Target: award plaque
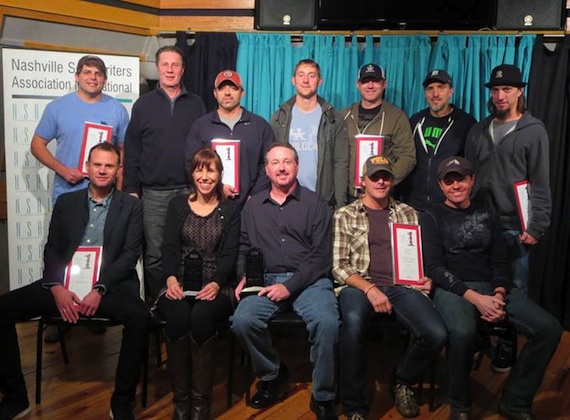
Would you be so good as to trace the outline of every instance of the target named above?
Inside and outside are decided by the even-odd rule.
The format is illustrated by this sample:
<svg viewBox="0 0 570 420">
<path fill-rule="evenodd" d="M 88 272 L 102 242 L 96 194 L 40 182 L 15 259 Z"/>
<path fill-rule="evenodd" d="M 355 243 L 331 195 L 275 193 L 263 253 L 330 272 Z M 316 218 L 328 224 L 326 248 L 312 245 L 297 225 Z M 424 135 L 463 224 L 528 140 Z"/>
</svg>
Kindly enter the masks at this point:
<svg viewBox="0 0 570 420">
<path fill-rule="evenodd" d="M 369 135 L 356 135 L 355 138 L 356 155 L 355 174 L 355 183 L 354 187 L 361 188 L 361 179 L 363 175 L 363 165 L 370 156 L 382 155 L 383 151 L 383 136 Z"/>
<path fill-rule="evenodd" d="M 392 223 L 391 230 L 394 280 L 394 284 L 403 285 L 414 285 L 424 276 L 422 255 L 420 227 L 417 225 L 410 225 L 406 224 Z"/>
<path fill-rule="evenodd" d="M 203 260 L 200 254 L 195 250 L 193 248 L 185 258 L 184 263 L 183 288 L 184 295 L 188 297 L 195 297 L 202 288 L 203 270 Z"/>
<path fill-rule="evenodd" d="M 530 201 L 530 183 L 526 180 L 525 180 L 514 183 L 514 189 L 520 221 L 521 223 L 522 232 L 525 232 L 527 229 L 529 217 Z"/>
<path fill-rule="evenodd" d="M 222 182 L 233 187 L 238 196 L 240 184 L 239 179 L 240 146 L 240 140 L 213 139 L 211 142 L 213 149 L 217 152 L 221 159 L 224 171 L 223 172 Z"/>
<path fill-rule="evenodd" d="M 246 283 L 240 295 L 245 296 L 256 294 L 265 286 L 265 266 L 263 252 L 258 248 L 254 247 L 247 252 L 246 257 L 246 266 L 245 271 Z"/>
<path fill-rule="evenodd" d="M 78 168 L 83 174 L 87 174 L 86 162 L 88 158 L 89 152 L 93 146 L 103 142 L 110 142 L 112 139 L 112 132 L 113 128 L 111 126 L 88 122 L 85 122 L 82 144 Z"/>
<path fill-rule="evenodd" d="M 91 247 L 81 246 L 76 249 L 71 260 L 68 264 L 65 271 L 64 287 L 73 292 L 82 300 L 92 289 L 94 285 L 98 280 L 100 271 L 102 251 L 102 247 Z"/>
</svg>

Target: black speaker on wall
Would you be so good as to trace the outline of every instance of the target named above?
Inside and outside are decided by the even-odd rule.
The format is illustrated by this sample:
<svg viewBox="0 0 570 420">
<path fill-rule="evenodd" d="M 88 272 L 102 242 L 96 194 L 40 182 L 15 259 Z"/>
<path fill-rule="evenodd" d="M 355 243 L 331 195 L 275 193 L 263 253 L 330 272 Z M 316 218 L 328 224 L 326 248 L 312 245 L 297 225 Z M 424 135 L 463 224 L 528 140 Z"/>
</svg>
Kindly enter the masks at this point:
<svg viewBox="0 0 570 420">
<path fill-rule="evenodd" d="M 317 0 L 255 0 L 255 12 L 254 25 L 256 29 L 263 30 L 282 30 L 286 31 L 293 30 L 311 30 L 316 28 Z"/>
<path fill-rule="evenodd" d="M 564 23 L 566 16 L 566 0 L 497 0 L 496 29 L 503 30 L 559 30 L 564 28 Z"/>
</svg>

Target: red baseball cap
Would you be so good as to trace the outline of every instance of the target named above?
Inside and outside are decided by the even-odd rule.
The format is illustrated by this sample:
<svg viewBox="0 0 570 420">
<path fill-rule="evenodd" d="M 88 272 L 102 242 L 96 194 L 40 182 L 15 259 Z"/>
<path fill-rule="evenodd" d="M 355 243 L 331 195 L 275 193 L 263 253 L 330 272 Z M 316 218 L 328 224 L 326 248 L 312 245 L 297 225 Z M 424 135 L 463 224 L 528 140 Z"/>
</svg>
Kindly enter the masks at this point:
<svg viewBox="0 0 570 420">
<path fill-rule="evenodd" d="M 228 81 L 238 87 L 243 89 L 242 82 L 240 75 L 236 72 L 232 70 L 224 70 L 218 74 L 216 78 L 213 86 L 217 89 L 223 82 Z"/>
</svg>

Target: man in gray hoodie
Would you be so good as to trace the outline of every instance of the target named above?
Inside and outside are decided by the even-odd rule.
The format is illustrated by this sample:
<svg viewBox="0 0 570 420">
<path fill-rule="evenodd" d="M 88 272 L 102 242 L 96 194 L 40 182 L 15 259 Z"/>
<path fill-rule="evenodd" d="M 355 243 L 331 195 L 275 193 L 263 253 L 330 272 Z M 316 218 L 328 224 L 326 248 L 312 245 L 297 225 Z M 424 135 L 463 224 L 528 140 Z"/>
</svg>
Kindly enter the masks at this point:
<svg viewBox="0 0 570 420">
<path fill-rule="evenodd" d="M 484 201 L 496 211 L 499 217 L 504 236 L 508 244 L 514 285 L 526 296 L 528 288 L 528 256 L 529 248 L 538 242 L 550 224 L 551 200 L 549 181 L 549 144 L 548 137 L 544 124 L 525 109 L 524 83 L 520 71 L 515 65 L 503 64 L 493 68 L 490 80 L 486 85 L 491 91 L 488 107 L 491 115 L 472 127 L 467 137 L 465 148 L 465 156 L 472 164 L 476 175 L 473 197 Z M 526 192 L 528 200 L 528 217 L 525 223 L 519 212 L 518 200 L 515 191 L 515 183 L 528 182 Z M 506 356 L 507 352 L 497 351 L 492 367 L 495 371 L 504 372 L 510 370 L 511 363 Z"/>
</svg>

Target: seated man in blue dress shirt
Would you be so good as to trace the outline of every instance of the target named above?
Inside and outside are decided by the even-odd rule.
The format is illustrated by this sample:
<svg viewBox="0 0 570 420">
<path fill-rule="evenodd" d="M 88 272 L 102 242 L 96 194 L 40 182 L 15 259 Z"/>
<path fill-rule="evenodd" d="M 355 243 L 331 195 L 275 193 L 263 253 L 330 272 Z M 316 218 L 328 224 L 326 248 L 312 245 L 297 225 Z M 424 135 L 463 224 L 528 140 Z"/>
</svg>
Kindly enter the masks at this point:
<svg viewBox="0 0 570 420">
<path fill-rule="evenodd" d="M 331 267 L 331 214 L 327 203 L 320 195 L 301 186 L 297 181 L 298 157 L 295 149 L 290 144 L 273 144 L 267 151 L 265 169 L 271 184 L 269 189 L 254 196 L 246 203 L 242 213 L 240 245 L 240 257 L 253 247 L 263 250 L 266 267 L 266 286 L 256 295 L 247 297 L 241 300 L 234 315 L 232 328 L 251 355 L 254 370 L 260 380 L 257 393 L 252 397 L 251 405 L 256 408 L 268 407 L 282 398 L 289 375 L 287 368 L 279 360 L 273 349 L 267 325 L 274 316 L 282 311 L 294 310 L 305 321 L 311 345 L 311 360 L 314 364 L 312 393 L 310 407 L 319 420 L 337 419 L 334 401 L 336 393 L 335 372 L 335 356 L 339 330 L 339 313 L 331 281 L 328 277 Z M 245 283 L 243 278 L 236 289 L 236 296 L 238 300 Z M 237 272 L 243 274 L 243 262 L 241 257 Z"/>
</svg>

